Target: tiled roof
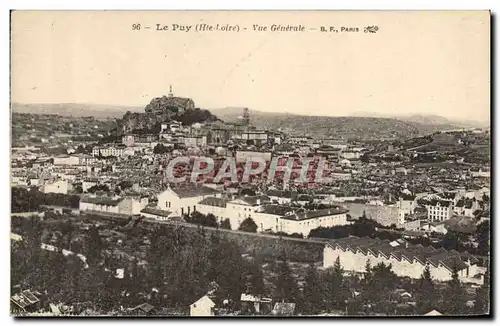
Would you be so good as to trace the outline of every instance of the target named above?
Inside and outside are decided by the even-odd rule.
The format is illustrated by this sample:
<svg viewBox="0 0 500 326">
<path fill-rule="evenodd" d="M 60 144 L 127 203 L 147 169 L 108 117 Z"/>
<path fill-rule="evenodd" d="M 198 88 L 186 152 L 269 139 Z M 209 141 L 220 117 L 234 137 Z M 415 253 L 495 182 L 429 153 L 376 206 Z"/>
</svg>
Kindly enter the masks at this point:
<svg viewBox="0 0 500 326">
<path fill-rule="evenodd" d="M 204 205 L 218 207 L 226 207 L 227 201 L 227 200 L 221 198 L 211 197 L 207 197 L 205 198 L 199 202 L 199 204 Z"/>
<path fill-rule="evenodd" d="M 86 203 L 90 203 L 100 205 L 113 206 L 117 206 L 122 200 L 122 198 L 115 199 L 111 198 L 103 197 L 82 197 L 79 201 Z"/>
<path fill-rule="evenodd" d="M 322 145 L 316 150 L 319 151 L 330 151 L 337 152 L 341 150 L 340 148 L 335 147 L 328 145 Z"/>
<path fill-rule="evenodd" d="M 284 206 L 280 205 L 270 204 L 271 205 L 267 205 L 263 206 L 261 212 L 263 213 L 281 216 L 285 216 L 288 213 L 293 211 L 293 208 L 292 208 L 288 206 Z"/>
<path fill-rule="evenodd" d="M 437 206 L 439 203 L 439 206 L 445 207 L 449 207 L 451 206 L 453 202 L 452 201 L 444 200 L 432 199 L 430 200 L 424 200 L 423 203 L 424 205 Z"/>
<path fill-rule="evenodd" d="M 314 210 L 302 212 L 287 216 L 282 217 L 291 220 L 296 220 L 300 221 L 310 219 L 322 217 L 327 216 L 343 214 L 347 213 L 348 211 L 347 209 L 339 208 L 327 208 L 329 209 Z"/>
<path fill-rule="evenodd" d="M 473 263 L 477 263 L 479 259 L 467 252 L 460 253 L 454 250 L 448 251 L 442 248 L 436 249 L 431 246 L 426 247 L 421 245 L 409 245 L 407 248 L 405 244 L 399 246 L 393 247 L 389 244 L 389 240 L 383 240 L 376 238 L 368 238 L 349 237 L 347 238 L 337 239 L 328 241 L 328 245 L 332 247 L 338 246 L 344 250 L 349 249 L 355 252 L 359 250 L 365 254 L 369 251 L 373 253 L 380 253 L 387 257 L 392 256 L 399 260 L 406 259 L 412 262 L 416 260 L 423 264 L 429 263 L 435 266 L 442 265 L 450 271 L 456 266 L 460 271 L 468 266 L 465 262 L 469 260 Z"/>
<path fill-rule="evenodd" d="M 147 207 L 142 210 L 139 212 L 143 213 L 160 216 L 164 217 L 168 217 L 171 213 L 170 211 L 167 211 L 153 208 Z"/>
<path fill-rule="evenodd" d="M 237 198 L 247 203 L 248 205 L 252 206 L 256 206 L 271 202 L 270 198 L 266 196 L 245 196 Z"/>
<path fill-rule="evenodd" d="M 205 187 L 201 186 L 203 187 L 186 187 L 172 188 L 172 192 L 173 191 L 181 198 L 185 198 L 203 196 L 213 195 L 219 193 L 219 191 L 208 187 Z"/>
<path fill-rule="evenodd" d="M 284 198 L 291 198 L 292 196 L 292 192 L 290 191 L 274 190 L 270 190 L 267 192 L 267 196 L 279 197 Z"/>
<path fill-rule="evenodd" d="M 412 201 L 417 197 L 413 195 L 403 194 L 401 196 L 402 200 L 408 201 Z"/>
</svg>

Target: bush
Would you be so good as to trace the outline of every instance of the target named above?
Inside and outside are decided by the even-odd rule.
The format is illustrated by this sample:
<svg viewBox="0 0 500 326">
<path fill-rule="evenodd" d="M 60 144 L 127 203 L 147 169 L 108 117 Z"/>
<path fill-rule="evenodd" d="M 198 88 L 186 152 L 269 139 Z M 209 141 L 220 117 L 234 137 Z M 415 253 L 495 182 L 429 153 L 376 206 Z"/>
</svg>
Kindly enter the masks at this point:
<svg viewBox="0 0 500 326">
<path fill-rule="evenodd" d="M 38 211 L 41 205 L 49 205 L 69 207 L 78 209 L 80 197 L 76 195 L 70 195 L 51 193 L 45 194 L 37 190 L 29 190 L 22 188 L 13 187 L 11 191 L 11 208 L 12 212 Z"/>
<path fill-rule="evenodd" d="M 190 215 L 186 215 L 185 218 L 186 222 L 197 224 L 210 227 L 218 227 L 218 224 L 216 218 L 213 214 L 209 213 L 208 215 L 205 215 L 197 211 L 193 211 Z"/>
<path fill-rule="evenodd" d="M 231 230 L 231 227 L 230 220 L 226 218 L 226 219 L 221 222 L 220 227 L 223 229 Z"/>
<path fill-rule="evenodd" d="M 248 232 L 253 232 L 253 233 L 257 232 L 257 229 L 258 227 L 252 218 L 249 217 L 244 220 L 243 220 L 238 229 L 238 230 Z"/>
</svg>

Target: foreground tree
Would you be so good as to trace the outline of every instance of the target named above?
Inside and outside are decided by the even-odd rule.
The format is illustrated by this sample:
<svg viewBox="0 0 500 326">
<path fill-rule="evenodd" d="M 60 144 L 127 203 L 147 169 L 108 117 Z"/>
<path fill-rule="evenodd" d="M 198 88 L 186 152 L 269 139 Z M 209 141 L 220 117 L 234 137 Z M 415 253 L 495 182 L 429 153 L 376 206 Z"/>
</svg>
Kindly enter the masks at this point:
<svg viewBox="0 0 500 326">
<path fill-rule="evenodd" d="M 221 222 L 220 227 L 223 229 L 231 230 L 231 225 L 230 220 L 226 218 L 227 219 L 225 219 Z"/>
<path fill-rule="evenodd" d="M 363 281 L 363 286 L 365 290 L 371 286 L 373 277 L 372 269 L 370 260 L 368 259 L 365 264 L 365 271 Z"/>
<path fill-rule="evenodd" d="M 344 282 L 343 269 L 340 262 L 340 258 L 338 256 L 332 269 L 328 270 L 325 277 L 326 284 L 325 289 L 325 302 L 327 310 L 345 310 L 345 303 L 349 296 L 349 290 Z"/>
<path fill-rule="evenodd" d="M 245 276 L 246 284 L 246 292 L 255 296 L 261 296 L 265 295 L 266 291 L 264 280 L 264 275 L 261 267 L 261 263 L 257 260 L 253 260 L 247 264 Z"/>
<path fill-rule="evenodd" d="M 303 299 L 302 310 L 303 314 L 308 315 L 315 315 L 322 311 L 324 308 L 323 294 L 324 288 L 313 262 L 311 263 L 308 268 L 304 286 L 303 291 Z"/>
<path fill-rule="evenodd" d="M 211 237 L 212 241 L 207 241 L 206 245 L 210 248 L 208 257 L 209 265 L 207 276 L 209 282 L 212 281 L 217 283 L 219 287 L 219 291 L 218 295 L 220 299 L 230 299 L 234 301 L 239 300 L 240 296 L 245 290 L 245 263 L 242 258 L 240 248 L 226 238 L 221 236 L 219 234 Z"/>
<path fill-rule="evenodd" d="M 397 285 L 397 277 L 392 270 L 392 265 L 386 265 L 383 263 L 379 263 L 372 268 L 367 261 L 366 267 L 365 278 L 363 282 L 363 300 L 366 305 L 376 305 L 377 312 L 387 313 L 393 312 L 391 306 L 387 303 L 392 301 L 391 294 L 392 296 L 393 291 Z M 386 304 L 381 304 L 382 302 L 386 302 Z"/>
<path fill-rule="evenodd" d="M 439 297 L 437 292 L 433 281 L 431 277 L 429 266 L 426 266 L 421 276 L 418 284 L 417 301 L 417 307 L 419 313 L 424 314 L 435 309 L 439 304 Z"/>
<path fill-rule="evenodd" d="M 489 221 L 485 221 L 478 225 L 476 232 L 476 237 L 478 244 L 477 251 L 479 255 L 485 256 L 489 255 L 489 253 L 490 247 L 489 249 L 490 241 L 490 225 Z"/>
<path fill-rule="evenodd" d="M 218 225 L 216 217 L 212 213 L 208 213 L 205 218 L 203 223 L 201 223 L 205 226 L 212 227 L 218 227 Z"/>
<path fill-rule="evenodd" d="M 458 315 L 463 314 L 466 309 L 466 301 L 467 301 L 465 292 L 460 282 L 458 274 L 458 269 L 455 264 L 452 269 L 452 279 L 448 282 L 447 287 L 444 292 L 443 299 L 443 309 L 444 313 L 451 315 Z"/>
<path fill-rule="evenodd" d="M 247 232 L 251 232 L 253 233 L 257 232 L 258 227 L 252 218 L 249 217 L 244 220 L 243 220 L 238 229 L 238 230 Z"/>
<path fill-rule="evenodd" d="M 88 260 L 88 265 L 93 265 L 97 264 L 101 261 L 102 253 L 105 248 L 105 243 L 102 239 L 96 226 L 92 226 L 85 235 L 85 239 L 84 246 L 85 254 Z"/>
<path fill-rule="evenodd" d="M 479 314 L 490 314 L 490 288 L 489 269 L 489 265 L 484 278 L 484 282 L 482 286 L 476 290 L 474 309 L 474 313 Z"/>
<path fill-rule="evenodd" d="M 275 287 L 275 296 L 278 301 L 293 303 L 297 302 L 298 296 L 298 290 L 296 281 L 292 274 L 292 272 L 288 263 L 286 256 L 283 255 L 280 262 L 278 262 L 276 273 L 277 277 L 274 283 Z"/>
</svg>

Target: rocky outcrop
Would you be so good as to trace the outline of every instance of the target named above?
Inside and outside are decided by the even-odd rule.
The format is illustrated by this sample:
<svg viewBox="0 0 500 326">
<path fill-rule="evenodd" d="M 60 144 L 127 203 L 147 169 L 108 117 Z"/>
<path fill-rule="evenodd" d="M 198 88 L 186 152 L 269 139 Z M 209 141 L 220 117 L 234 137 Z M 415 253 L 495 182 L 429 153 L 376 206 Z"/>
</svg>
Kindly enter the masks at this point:
<svg viewBox="0 0 500 326">
<path fill-rule="evenodd" d="M 125 114 L 121 120 L 121 130 L 123 134 L 135 132 L 157 132 L 161 123 L 168 122 L 174 120 L 182 122 L 183 125 L 190 125 L 194 123 L 201 123 L 217 121 L 217 117 L 211 114 L 210 111 L 196 108 L 193 100 L 189 98 L 177 97 L 170 95 L 154 98 L 145 108 L 144 113 L 133 113 L 129 111 Z"/>
</svg>

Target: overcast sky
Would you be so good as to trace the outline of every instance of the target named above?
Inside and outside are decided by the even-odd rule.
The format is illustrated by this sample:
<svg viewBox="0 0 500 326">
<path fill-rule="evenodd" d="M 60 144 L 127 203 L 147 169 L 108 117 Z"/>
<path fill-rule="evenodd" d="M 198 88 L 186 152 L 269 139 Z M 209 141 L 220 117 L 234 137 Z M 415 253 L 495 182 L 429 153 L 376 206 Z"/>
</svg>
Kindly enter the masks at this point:
<svg viewBox="0 0 500 326">
<path fill-rule="evenodd" d="M 323 115 L 347 115 L 357 112 L 392 114 L 418 113 L 435 114 L 458 119 L 489 120 L 490 101 L 489 12 L 311 12 L 307 13 L 275 12 L 29 12 L 17 12 L 12 14 L 12 101 L 24 103 L 93 103 L 132 106 L 144 106 L 154 97 L 166 95 L 171 83 L 177 96 L 192 97 L 198 107 L 213 108 L 236 106 L 266 111 L 286 111 L 291 113 Z M 242 30 L 238 33 L 226 32 L 154 32 L 157 23 L 194 25 L 200 23 L 238 24 Z M 252 32 L 252 24 L 304 25 L 316 29 L 305 32 Z M 322 26 L 358 26 L 361 33 L 321 33 L 318 29 Z M 363 33 L 363 26 L 378 25 L 378 33 Z M 132 23 L 141 23 L 142 31 L 132 31 Z"/>
</svg>

